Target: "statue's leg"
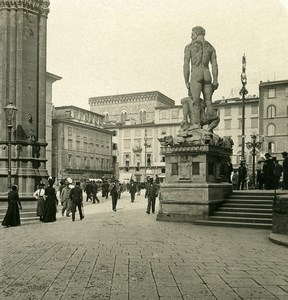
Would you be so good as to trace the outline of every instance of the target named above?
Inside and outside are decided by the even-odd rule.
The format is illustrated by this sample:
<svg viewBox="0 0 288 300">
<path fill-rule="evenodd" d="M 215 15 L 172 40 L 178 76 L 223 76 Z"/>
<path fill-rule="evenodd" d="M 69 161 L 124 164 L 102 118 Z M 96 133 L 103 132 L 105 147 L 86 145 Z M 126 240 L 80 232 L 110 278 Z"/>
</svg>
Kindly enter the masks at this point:
<svg viewBox="0 0 288 300">
<path fill-rule="evenodd" d="M 206 111 L 207 117 L 214 115 L 214 109 L 212 103 L 213 88 L 212 84 L 208 83 L 210 84 L 205 84 L 203 90 L 204 99 L 206 104 Z"/>
<path fill-rule="evenodd" d="M 191 92 L 193 100 L 192 110 L 192 123 L 194 128 L 200 128 L 200 121 L 201 123 L 200 116 L 201 107 L 200 102 L 200 96 L 202 87 L 202 83 L 197 81 L 191 81 L 191 85 L 190 83 L 191 88 Z"/>
</svg>

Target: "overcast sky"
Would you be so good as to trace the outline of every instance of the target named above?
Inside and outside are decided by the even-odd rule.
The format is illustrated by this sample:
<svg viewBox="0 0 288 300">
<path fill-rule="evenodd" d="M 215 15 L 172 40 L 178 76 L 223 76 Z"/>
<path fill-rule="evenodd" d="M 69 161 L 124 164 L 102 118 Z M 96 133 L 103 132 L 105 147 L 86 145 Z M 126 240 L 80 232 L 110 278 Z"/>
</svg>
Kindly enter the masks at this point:
<svg viewBox="0 0 288 300">
<path fill-rule="evenodd" d="M 158 90 L 180 104 L 180 99 L 187 95 L 183 77 L 183 58 L 184 48 L 191 40 L 191 28 L 200 24 L 206 31 L 206 39 L 216 48 L 219 71 L 219 89 L 214 93 L 213 100 L 230 97 L 238 97 L 241 84 L 240 78 L 242 57 L 245 52 L 247 62 L 248 92 L 258 95 L 258 85 L 260 81 L 288 79 L 288 0 L 180 0 L 50 0 L 50 11 L 48 19 L 47 71 L 62 77 L 53 87 L 53 101 L 56 106 L 73 105 L 89 109 L 88 101 L 89 97 L 141 92 Z"/>
</svg>

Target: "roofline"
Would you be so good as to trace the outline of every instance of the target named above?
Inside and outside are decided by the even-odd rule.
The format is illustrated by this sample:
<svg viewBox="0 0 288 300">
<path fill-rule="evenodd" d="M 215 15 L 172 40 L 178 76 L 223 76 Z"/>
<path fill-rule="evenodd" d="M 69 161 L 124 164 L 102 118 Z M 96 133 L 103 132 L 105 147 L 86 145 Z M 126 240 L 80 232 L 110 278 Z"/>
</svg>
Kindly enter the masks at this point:
<svg viewBox="0 0 288 300">
<path fill-rule="evenodd" d="M 105 115 L 97 113 L 90 110 L 89 110 L 79 107 L 73 105 L 69 105 L 67 106 L 59 106 L 55 107 L 55 110 L 60 109 L 69 109 L 67 108 L 79 109 L 88 113 L 91 113 L 96 115 L 104 117 L 103 116 Z"/>
<path fill-rule="evenodd" d="M 168 101 L 175 104 L 175 100 L 174 100 L 169 97 L 158 91 L 146 91 L 148 92 L 144 92 L 130 93 L 122 94 L 103 96 L 91 97 L 88 99 L 88 103 L 90 103 L 90 101 L 104 100 L 115 99 L 126 97 L 130 97 L 149 96 L 153 95 L 158 96 L 160 96 L 164 98 Z"/>
<path fill-rule="evenodd" d="M 48 72 L 46 72 L 46 76 L 48 76 L 52 78 L 53 80 L 54 78 L 54 81 L 60 80 L 63 78 L 55 74 Z"/>
<path fill-rule="evenodd" d="M 286 84 L 288 85 L 288 80 L 280 80 L 276 81 L 270 81 L 264 82 L 260 81 L 259 86 L 260 87 L 273 85 Z"/>
</svg>

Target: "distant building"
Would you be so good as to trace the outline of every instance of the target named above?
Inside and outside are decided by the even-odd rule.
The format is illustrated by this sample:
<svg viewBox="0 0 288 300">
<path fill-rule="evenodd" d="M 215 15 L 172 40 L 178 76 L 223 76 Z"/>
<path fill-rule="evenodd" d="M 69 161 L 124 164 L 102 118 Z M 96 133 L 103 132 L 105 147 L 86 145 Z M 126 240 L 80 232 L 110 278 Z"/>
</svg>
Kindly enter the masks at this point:
<svg viewBox="0 0 288 300">
<path fill-rule="evenodd" d="M 112 177 L 115 172 L 113 164 L 112 153 L 112 132 L 103 128 L 103 122 L 104 116 L 84 109 L 73 106 L 65 106 L 61 107 L 55 107 L 53 114 L 52 125 L 53 123 L 52 136 L 52 176 L 58 179 L 70 177 L 74 180 L 79 180 L 96 179 L 104 177 L 108 178 Z"/>
<path fill-rule="evenodd" d="M 265 151 L 271 153 L 272 156 L 276 156 L 278 159 L 282 159 L 281 153 L 284 151 L 288 151 L 288 80 L 280 80 L 282 81 L 260 82 L 259 87 L 259 94 L 260 98 L 259 109 L 261 118 L 259 124 L 259 134 L 265 136 Z"/>
<path fill-rule="evenodd" d="M 161 150 L 158 138 L 167 135 L 176 136 L 180 128 L 180 124 L 183 119 L 182 105 L 175 105 L 175 101 L 160 93 L 156 92 L 138 93 L 101 97 L 94 97 L 89 99 L 90 109 L 104 115 L 105 119 L 104 127 L 113 131 L 113 158 L 116 168 L 116 173 L 119 178 L 124 178 L 126 172 L 143 181 L 146 175 L 153 175 L 157 174 L 164 178 L 165 170 L 165 158 L 160 154 Z M 245 141 L 244 150 L 245 158 L 249 168 L 252 169 L 252 159 L 251 150 L 247 149 L 246 143 L 251 141 L 251 135 L 256 134 L 258 141 L 264 139 L 260 149 L 256 151 L 256 163 L 267 151 L 281 160 L 281 152 L 288 149 L 288 80 L 262 83 L 259 84 L 259 96 L 247 96 L 245 100 Z M 242 148 L 242 98 L 233 98 L 216 100 L 212 103 L 220 118 L 220 123 L 213 131 L 221 137 L 231 136 L 234 142 L 232 160 L 233 167 L 238 167 L 240 161 Z"/>
<path fill-rule="evenodd" d="M 46 149 L 46 160 L 47 158 L 46 167 L 49 175 L 53 174 L 52 173 L 52 113 L 53 109 L 52 88 L 53 83 L 57 81 L 57 80 L 61 80 L 62 78 L 54 74 L 46 72 L 46 77 L 46 140 L 47 144 Z"/>
</svg>

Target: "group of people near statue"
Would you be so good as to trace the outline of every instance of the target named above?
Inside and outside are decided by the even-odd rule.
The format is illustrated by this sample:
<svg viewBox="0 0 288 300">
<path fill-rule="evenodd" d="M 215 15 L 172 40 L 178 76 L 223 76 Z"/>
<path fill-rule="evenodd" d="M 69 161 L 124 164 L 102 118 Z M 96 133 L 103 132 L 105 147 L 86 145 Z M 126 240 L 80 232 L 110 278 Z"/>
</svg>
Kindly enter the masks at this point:
<svg viewBox="0 0 288 300">
<path fill-rule="evenodd" d="M 116 179 L 110 180 L 104 179 L 103 182 L 88 181 L 84 182 L 76 181 L 74 186 L 72 179 L 68 178 L 64 180 L 60 180 L 60 184 L 57 188 L 53 179 L 49 177 L 48 182 L 48 187 L 45 188 L 45 182 L 39 182 L 39 187 L 33 194 L 34 198 L 37 199 L 37 205 L 36 214 L 41 222 L 47 223 L 56 221 L 57 206 L 58 206 L 60 200 L 62 207 L 61 212 L 62 216 L 70 217 L 72 214 L 72 221 L 75 221 L 75 214 L 78 210 L 80 219 L 82 221 L 84 217 L 83 204 L 83 193 L 86 193 L 86 201 L 90 201 L 93 203 L 101 203 L 96 193 L 102 189 L 102 197 L 108 198 L 110 194 L 112 201 L 112 210 L 116 212 L 118 199 L 120 199 L 124 185 L 131 197 L 131 203 L 134 203 L 136 193 L 140 194 L 140 184 L 132 179 L 127 185 L 121 183 Z M 20 218 L 20 214 L 19 210 L 22 210 L 21 202 L 18 193 L 18 187 L 14 184 L 8 194 L 8 207 L 2 225 L 6 227 L 21 225 Z M 155 181 L 150 177 L 145 184 L 145 196 L 148 200 L 146 214 L 155 213 L 155 206 L 156 198 L 159 193 L 160 182 L 158 176 L 156 175 Z"/>
<path fill-rule="evenodd" d="M 284 190 L 288 189 L 288 154 L 285 150 L 282 154 L 283 160 L 282 164 L 274 157 L 273 157 L 268 153 L 264 154 L 265 159 L 260 159 L 257 164 L 257 169 L 256 178 L 257 188 L 260 190 L 264 189 L 269 190 L 276 189 L 280 189 L 280 188 Z M 245 162 L 242 161 L 238 169 L 234 169 L 232 175 L 232 181 L 233 189 L 243 190 L 244 188 L 248 189 L 249 181 L 250 180 Z"/>
</svg>

